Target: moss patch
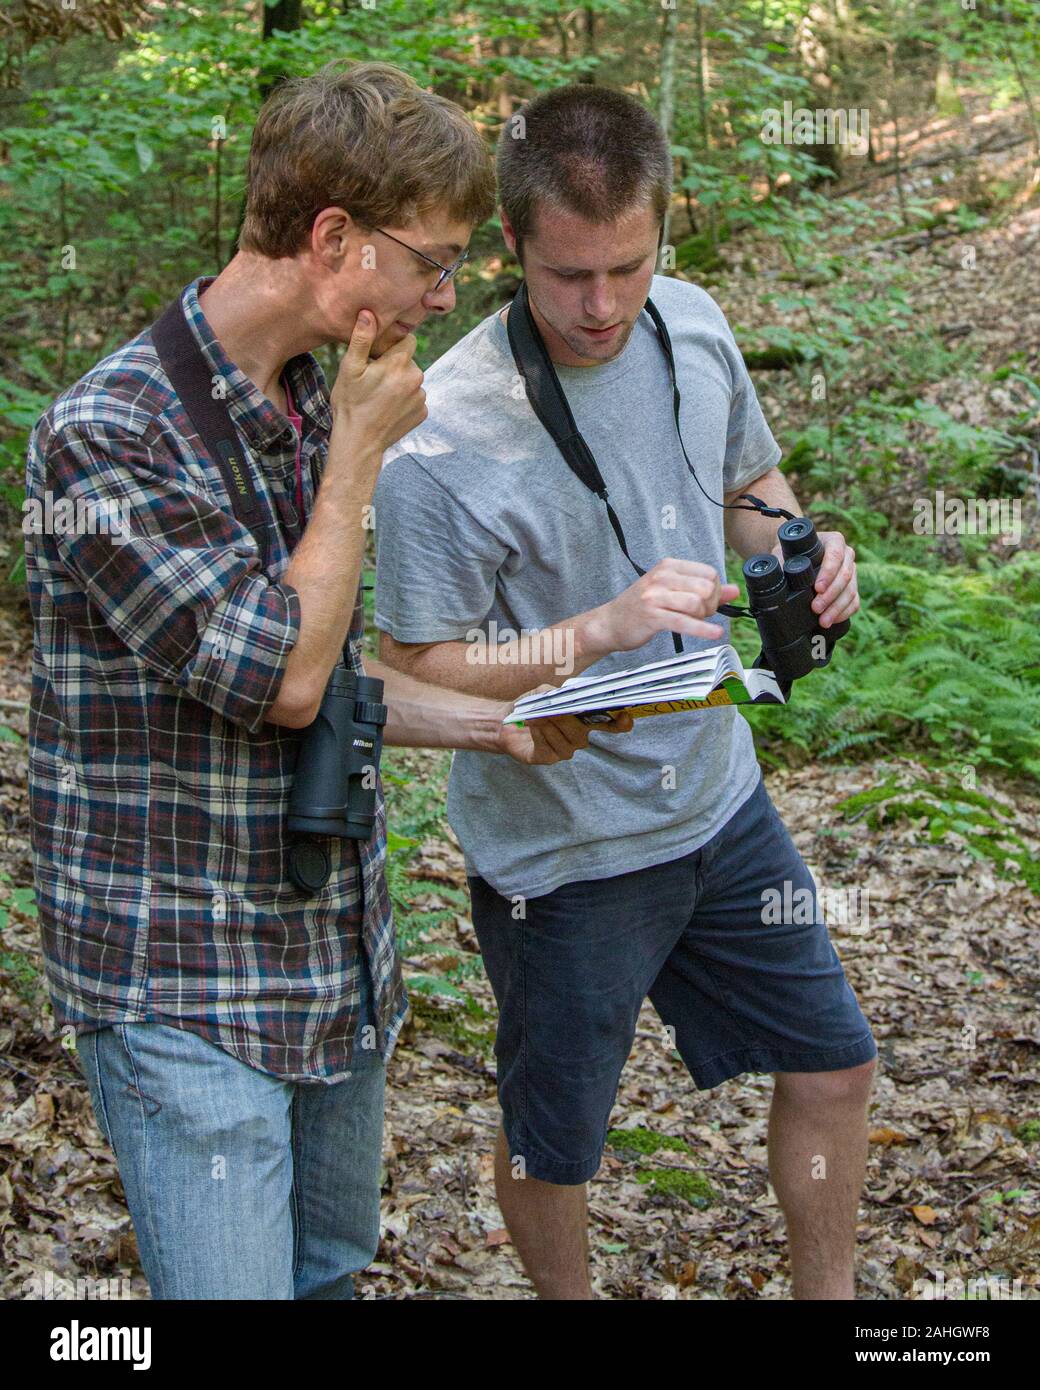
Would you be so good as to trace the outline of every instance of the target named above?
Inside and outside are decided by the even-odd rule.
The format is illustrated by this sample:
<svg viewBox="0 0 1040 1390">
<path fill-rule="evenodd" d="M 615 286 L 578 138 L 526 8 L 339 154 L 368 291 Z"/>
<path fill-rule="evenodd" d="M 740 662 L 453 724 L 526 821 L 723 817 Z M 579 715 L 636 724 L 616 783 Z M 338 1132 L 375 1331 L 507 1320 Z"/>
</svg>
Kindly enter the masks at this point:
<svg viewBox="0 0 1040 1390">
<path fill-rule="evenodd" d="M 614 1149 L 649 1155 L 663 1149 L 689 1153 L 691 1147 L 679 1137 L 658 1134 L 644 1128 L 625 1129 L 613 1129 L 608 1132 L 607 1142 Z"/>
<path fill-rule="evenodd" d="M 681 1199 L 701 1209 L 708 1208 L 716 1199 L 716 1195 L 708 1180 L 702 1173 L 683 1169 L 643 1169 L 636 1173 L 637 1180 L 656 1194 Z"/>
</svg>

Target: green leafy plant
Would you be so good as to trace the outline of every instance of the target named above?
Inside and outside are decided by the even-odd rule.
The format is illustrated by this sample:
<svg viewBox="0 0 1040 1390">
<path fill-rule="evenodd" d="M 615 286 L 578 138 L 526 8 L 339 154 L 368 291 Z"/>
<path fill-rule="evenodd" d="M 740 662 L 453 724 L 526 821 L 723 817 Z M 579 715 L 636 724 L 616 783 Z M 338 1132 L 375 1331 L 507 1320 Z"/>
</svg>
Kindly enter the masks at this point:
<svg viewBox="0 0 1040 1390">
<path fill-rule="evenodd" d="M 980 1198 L 979 1227 L 984 1234 L 991 1235 L 995 1229 L 998 1213 L 1028 1195 L 1025 1189 L 1016 1188 L 1005 1191 L 998 1191 L 985 1194 Z"/>
<path fill-rule="evenodd" d="M 5 928 L 12 910 L 34 919 L 38 917 L 38 911 L 35 901 L 35 893 L 33 887 L 13 887 L 10 874 L 0 869 L 0 931 Z"/>
<path fill-rule="evenodd" d="M 399 750 L 390 750 L 385 753 L 382 775 L 386 790 L 389 822 L 386 879 L 393 909 L 398 947 L 405 958 L 418 953 L 443 957 L 446 968 L 436 974 L 426 970 L 407 973 L 408 989 L 431 995 L 440 995 L 454 1001 L 466 1001 L 465 980 L 482 970 L 478 955 L 461 953 L 451 945 L 433 940 L 437 928 L 469 908 L 467 892 L 451 884 L 424 879 L 414 871 L 413 863 L 424 840 L 439 832 L 442 822 L 448 758 L 445 754 L 426 781 L 420 781 L 405 770 L 405 759 Z"/>
<path fill-rule="evenodd" d="M 1040 892 L 1040 861 L 1016 832 L 1014 809 L 976 791 L 959 785 L 953 777 L 945 775 L 933 782 L 917 779 L 903 786 L 894 778 L 887 779 L 881 786 L 853 795 L 838 804 L 847 819 L 863 814 L 872 827 L 877 828 L 885 822 L 907 821 L 921 829 L 932 843 L 953 838 L 974 858 L 989 861 L 1001 876 L 1022 881 L 1035 892 Z"/>
<path fill-rule="evenodd" d="M 31 1005 L 36 1002 L 42 987 L 42 982 L 36 962 L 23 952 L 14 950 L 0 949 L 0 973 L 13 991 L 24 1002 Z M 13 881 L 9 873 L 0 869 L 0 934 L 6 927 L 12 911 L 31 918 L 36 918 L 38 914 L 33 887 L 12 887 Z"/>
<path fill-rule="evenodd" d="M 775 761 L 787 757 L 792 747 L 810 756 L 847 757 L 857 749 L 887 755 L 918 751 L 981 767 L 999 768 L 1040 781 L 1036 728 L 1040 727 L 1040 554 L 1021 551 L 1002 564 L 987 558 L 974 570 L 949 567 L 943 570 L 883 558 L 867 544 L 857 553 L 862 609 L 827 667 L 796 683 L 787 707 L 747 707 L 746 712 L 760 736 L 761 753 Z"/>
</svg>

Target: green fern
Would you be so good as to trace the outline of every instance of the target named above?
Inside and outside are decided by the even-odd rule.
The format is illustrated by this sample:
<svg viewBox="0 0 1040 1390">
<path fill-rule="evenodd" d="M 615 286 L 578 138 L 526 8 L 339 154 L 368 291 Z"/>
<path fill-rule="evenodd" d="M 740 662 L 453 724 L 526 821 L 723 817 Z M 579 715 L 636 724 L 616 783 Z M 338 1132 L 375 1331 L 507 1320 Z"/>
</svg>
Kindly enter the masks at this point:
<svg viewBox="0 0 1040 1390">
<path fill-rule="evenodd" d="M 858 561 L 863 609 L 854 619 L 851 633 L 836 647 L 830 666 L 796 683 L 788 707 L 744 707 L 768 761 L 786 761 L 795 748 L 808 756 L 835 758 L 860 750 L 881 756 L 932 751 L 981 767 L 1003 768 L 1040 781 L 1040 555 L 1024 551 L 1000 566 L 985 559 L 977 569 L 932 569 L 901 563 L 872 552 L 868 546 Z"/>
<path fill-rule="evenodd" d="M 962 788 L 947 774 L 937 776 L 934 781 L 917 779 L 905 783 L 891 776 L 879 786 L 846 798 L 839 806 L 849 820 L 863 815 L 871 828 L 878 829 L 886 820 L 916 822 L 932 844 L 956 835 L 967 852 L 977 859 L 989 861 L 1000 876 L 1022 882 L 1034 892 L 1040 892 L 1040 863 L 1031 849 L 1014 830 L 1015 814 L 1013 809 L 971 788 Z"/>
</svg>

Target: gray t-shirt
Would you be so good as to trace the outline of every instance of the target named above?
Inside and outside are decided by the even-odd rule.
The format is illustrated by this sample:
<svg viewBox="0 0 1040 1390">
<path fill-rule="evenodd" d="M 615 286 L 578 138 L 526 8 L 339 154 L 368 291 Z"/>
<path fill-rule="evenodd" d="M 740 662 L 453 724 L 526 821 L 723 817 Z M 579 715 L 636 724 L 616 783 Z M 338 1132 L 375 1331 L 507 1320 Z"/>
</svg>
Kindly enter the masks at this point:
<svg viewBox="0 0 1040 1390">
<path fill-rule="evenodd" d="M 609 601 L 638 579 L 616 542 L 603 503 L 576 478 L 531 410 L 510 352 L 506 327 L 496 312 L 484 320 L 434 364 L 425 376 L 429 419 L 390 450 L 374 498 L 377 544 L 376 625 L 404 644 L 461 640 L 479 629 L 496 640 L 545 627 Z M 504 895 L 539 896 L 566 882 L 618 875 L 683 856 L 712 838 L 753 791 L 759 776 L 750 728 L 735 708 L 641 718 L 627 735 L 591 734 L 589 748 L 556 765 L 528 767 L 502 756 L 461 750 L 452 758 L 447 817 L 466 855 L 466 865 Z M 724 573 L 723 511 L 706 500 L 687 468 L 676 435 L 666 360 L 648 314 L 642 313 L 621 356 L 594 368 L 557 368 L 571 408 L 601 470 L 634 560 L 646 570 L 665 557 L 699 560 Z M 750 482 L 777 464 L 780 454 L 724 315 L 707 293 L 689 283 L 657 276 L 650 292 L 670 331 L 682 397 L 682 438 L 701 483 L 713 499 Z M 672 636 L 664 631 L 638 650 L 609 655 L 585 671 L 591 676 L 674 655 Z M 684 636 L 687 651 L 714 644 Z"/>
</svg>

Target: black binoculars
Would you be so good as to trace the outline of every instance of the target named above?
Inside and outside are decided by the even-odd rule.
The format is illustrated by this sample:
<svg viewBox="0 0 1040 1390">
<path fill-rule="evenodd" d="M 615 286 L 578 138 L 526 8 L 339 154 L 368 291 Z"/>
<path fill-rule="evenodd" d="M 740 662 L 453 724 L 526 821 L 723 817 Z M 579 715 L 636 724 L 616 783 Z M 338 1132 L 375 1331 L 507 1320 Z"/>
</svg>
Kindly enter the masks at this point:
<svg viewBox="0 0 1040 1390">
<path fill-rule="evenodd" d="M 786 521 L 777 531 L 784 558 L 783 563 L 774 555 L 755 555 L 743 564 L 748 597 L 748 609 L 758 624 L 763 650 L 755 665 L 772 670 L 786 698 L 792 681 L 828 664 L 834 643 L 849 631 L 850 623 L 846 619 L 823 630 L 811 606 L 815 596 L 814 587 L 824 550 L 812 521 L 805 516 Z"/>
<path fill-rule="evenodd" d="M 319 891 L 329 880 L 332 862 L 323 840 L 330 837 L 364 840 L 370 837 L 376 820 L 378 769 L 387 710 L 382 702 L 383 682 L 378 678 L 362 676 L 342 666 L 332 672 L 317 718 L 304 731 L 296 765 L 287 821 L 288 832 L 295 838 L 289 849 L 289 876 L 298 889 L 309 894 Z"/>
</svg>

